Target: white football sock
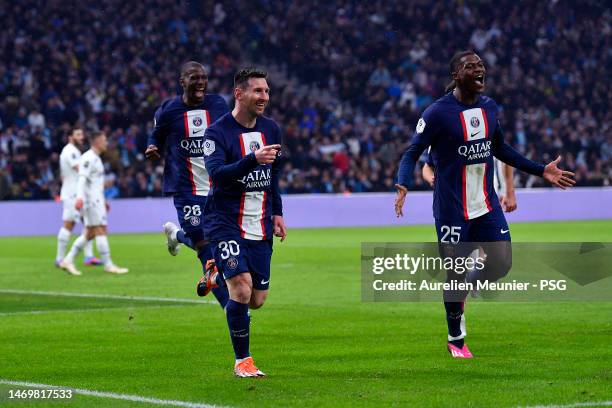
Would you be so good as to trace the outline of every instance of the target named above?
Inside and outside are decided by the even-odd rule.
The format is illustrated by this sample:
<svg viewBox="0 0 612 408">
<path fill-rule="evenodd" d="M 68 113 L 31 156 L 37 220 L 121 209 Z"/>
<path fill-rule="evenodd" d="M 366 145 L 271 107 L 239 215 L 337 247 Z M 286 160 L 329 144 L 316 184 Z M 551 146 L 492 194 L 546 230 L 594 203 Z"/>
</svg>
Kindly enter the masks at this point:
<svg viewBox="0 0 612 408">
<path fill-rule="evenodd" d="M 71 235 L 70 231 L 63 227 L 59 231 L 57 237 L 57 252 L 56 259 L 61 260 L 64 258 L 66 251 L 67 246 Z"/>
<path fill-rule="evenodd" d="M 70 263 L 74 263 L 74 258 L 78 255 L 85 245 L 87 241 L 84 235 L 80 235 L 74 242 L 69 252 L 64 259 L 65 262 Z"/>
<path fill-rule="evenodd" d="M 88 240 L 84 247 L 84 255 L 86 258 L 90 258 L 94 256 L 93 251 L 93 240 L 90 240 L 89 242 Z"/>
<path fill-rule="evenodd" d="M 99 235 L 95 237 L 96 242 L 96 246 L 102 262 L 105 266 L 112 265 L 112 261 L 110 255 L 110 249 L 107 237 L 106 235 Z"/>
</svg>

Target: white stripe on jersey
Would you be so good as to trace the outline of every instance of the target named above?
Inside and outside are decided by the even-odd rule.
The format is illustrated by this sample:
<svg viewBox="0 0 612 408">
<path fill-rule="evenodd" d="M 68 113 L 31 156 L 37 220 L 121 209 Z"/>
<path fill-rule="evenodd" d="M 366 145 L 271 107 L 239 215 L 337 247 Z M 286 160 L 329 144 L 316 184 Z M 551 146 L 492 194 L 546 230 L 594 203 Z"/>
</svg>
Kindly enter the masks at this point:
<svg viewBox="0 0 612 408">
<path fill-rule="evenodd" d="M 266 239 L 264 222 L 266 201 L 266 193 L 262 191 L 244 192 L 241 201 L 238 223 L 241 229 L 243 238 L 253 240 L 262 240 Z M 241 150 L 243 157 L 260 148 L 265 146 L 265 136 L 260 132 L 248 132 L 240 135 Z"/>
<path fill-rule="evenodd" d="M 205 167 L 203 155 L 200 157 L 188 157 L 187 160 L 188 171 L 192 188 L 193 195 L 207 196 L 211 185 L 210 179 Z M 196 137 L 203 137 L 206 129 L 210 124 L 210 116 L 208 111 L 199 109 L 185 112 L 184 117 L 184 124 L 187 138 Z"/>
<path fill-rule="evenodd" d="M 462 197 L 465 219 L 473 219 L 489 212 L 492 208 L 490 205 L 486 187 L 486 173 L 487 167 L 486 163 L 480 163 L 463 166 L 462 185 Z M 489 130 L 485 112 L 482 108 L 473 108 L 461 112 L 460 117 L 464 135 L 464 141 L 468 142 L 487 138 Z"/>
<path fill-rule="evenodd" d="M 265 204 L 266 192 L 245 192 L 243 195 L 243 199 L 240 214 L 240 226 L 242 230 L 242 237 L 246 239 L 255 240 L 261 240 L 265 239 L 265 229 L 263 223 L 263 217 L 265 210 L 264 206 Z"/>
<path fill-rule="evenodd" d="M 462 189 L 464 208 L 464 217 L 467 219 L 473 219 L 489 212 L 491 208 L 486 190 L 486 162 L 464 166 L 463 171 L 463 181 Z"/>
</svg>

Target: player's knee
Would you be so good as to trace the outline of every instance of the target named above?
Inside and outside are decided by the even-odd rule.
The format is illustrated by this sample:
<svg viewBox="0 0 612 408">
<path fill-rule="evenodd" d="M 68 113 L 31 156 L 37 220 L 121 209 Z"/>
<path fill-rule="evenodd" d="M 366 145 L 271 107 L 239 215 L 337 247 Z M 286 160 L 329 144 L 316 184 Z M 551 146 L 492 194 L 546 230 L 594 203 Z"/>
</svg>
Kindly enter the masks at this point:
<svg viewBox="0 0 612 408">
<path fill-rule="evenodd" d="M 268 291 L 266 290 L 254 290 L 250 300 L 249 305 L 251 309 L 256 309 L 261 308 L 264 304 L 267 297 Z"/>
<path fill-rule="evenodd" d="M 511 254 L 510 256 L 506 256 L 496 260 L 492 266 L 491 264 L 490 271 L 490 280 L 495 281 L 500 279 L 506 276 L 510 270 L 512 266 L 512 259 Z"/>
<path fill-rule="evenodd" d="M 230 289 L 230 298 L 240 303 L 250 303 L 251 293 L 251 289 L 247 286 L 238 286 Z"/>
<path fill-rule="evenodd" d="M 230 298 L 241 303 L 249 303 L 251 299 L 252 291 L 252 282 L 249 273 L 242 273 L 234 277 L 233 277 L 227 281 L 230 294 Z"/>
</svg>

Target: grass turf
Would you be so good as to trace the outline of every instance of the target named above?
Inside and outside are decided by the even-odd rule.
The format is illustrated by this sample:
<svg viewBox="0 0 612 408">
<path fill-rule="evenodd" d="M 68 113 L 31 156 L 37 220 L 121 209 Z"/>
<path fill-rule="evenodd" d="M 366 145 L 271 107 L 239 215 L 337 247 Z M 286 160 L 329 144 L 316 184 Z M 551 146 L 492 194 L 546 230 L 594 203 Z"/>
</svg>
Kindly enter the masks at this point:
<svg viewBox="0 0 612 408">
<path fill-rule="evenodd" d="M 293 230 L 284 244 L 276 242 L 270 296 L 263 310 L 252 311 L 251 350 L 259 367 L 270 376 L 262 380 L 236 379 L 232 376 L 233 355 L 222 310 L 216 305 L 20 294 L 0 294 L 0 379 L 58 385 L 163 399 L 245 407 L 288 406 L 392 405 L 405 406 L 512 406 L 612 400 L 612 347 L 612 302 L 524 303 L 473 303 L 468 309 L 469 344 L 476 357 L 470 361 L 451 360 L 445 349 L 446 325 L 440 303 L 361 303 L 360 298 L 360 241 L 434 241 L 435 233 L 431 226 L 406 227 Z M 55 237 L 6 238 L 0 240 L 0 289 L 181 298 L 194 299 L 194 285 L 200 274 L 195 255 L 185 247 L 176 259 L 168 256 L 162 234 L 153 235 L 111 235 L 110 242 L 114 261 L 131 269 L 126 276 L 105 275 L 100 268 L 83 268 L 84 277 L 72 277 L 52 267 L 55 248 Z M 511 231 L 514 241 L 612 241 L 612 221 L 514 224 Z M 0 385 L 0 402 L 11 406 L 128 407 L 147 404 L 76 395 L 71 401 L 8 401 L 7 390 L 21 387 Z"/>
</svg>

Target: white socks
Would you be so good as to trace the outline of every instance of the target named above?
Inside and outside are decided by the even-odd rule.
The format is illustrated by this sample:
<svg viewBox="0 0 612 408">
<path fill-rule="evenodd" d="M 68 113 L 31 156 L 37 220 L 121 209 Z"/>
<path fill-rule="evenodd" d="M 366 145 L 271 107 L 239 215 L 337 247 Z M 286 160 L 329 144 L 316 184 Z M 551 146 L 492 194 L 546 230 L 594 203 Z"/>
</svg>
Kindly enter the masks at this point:
<svg viewBox="0 0 612 408">
<path fill-rule="evenodd" d="M 61 260 L 64 258 L 69 239 L 70 239 L 71 233 L 70 231 L 63 227 L 59 231 L 57 237 L 57 252 L 56 259 Z"/>
<path fill-rule="evenodd" d="M 89 240 L 91 241 L 87 241 L 84 247 L 84 255 L 86 258 L 90 258 L 94 256 L 93 251 L 93 240 Z"/>
<path fill-rule="evenodd" d="M 80 235 L 74 242 L 69 252 L 64 259 L 65 259 L 65 262 L 70 263 L 74 263 L 74 259 L 80 252 L 83 248 L 87 242 L 87 241 L 84 235 Z"/>
<path fill-rule="evenodd" d="M 110 249 L 107 237 L 106 235 L 100 235 L 95 237 L 96 242 L 96 246 L 102 262 L 104 266 L 112 265 L 112 261 L 110 255 Z"/>
<path fill-rule="evenodd" d="M 61 261 L 66 255 L 66 250 L 71 234 L 69 230 L 63 227 L 59 231 L 57 237 L 57 249 L 56 260 Z M 87 241 L 84 247 L 84 254 L 86 258 L 93 257 L 93 241 Z"/>
</svg>

